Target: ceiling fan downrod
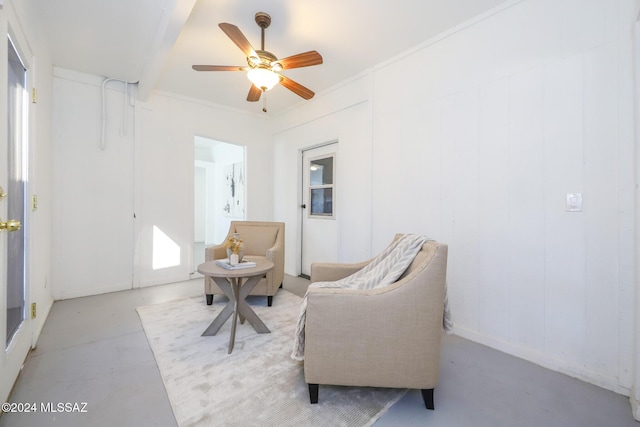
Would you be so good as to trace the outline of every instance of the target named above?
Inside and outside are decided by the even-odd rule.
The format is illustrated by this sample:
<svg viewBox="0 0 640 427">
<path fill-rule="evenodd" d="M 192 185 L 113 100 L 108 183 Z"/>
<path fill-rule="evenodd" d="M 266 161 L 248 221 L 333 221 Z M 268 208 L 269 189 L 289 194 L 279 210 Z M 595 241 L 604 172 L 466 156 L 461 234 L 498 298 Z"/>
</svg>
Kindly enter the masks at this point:
<svg viewBox="0 0 640 427">
<path fill-rule="evenodd" d="M 271 18 L 270 15 L 264 12 L 258 12 L 255 16 L 255 20 L 257 24 L 261 29 L 261 53 L 265 53 L 265 29 L 269 27 L 271 22 Z M 266 94 L 266 90 L 263 89 L 263 93 L 262 97 L 263 103 L 262 111 L 265 113 L 267 112 L 266 99 L 267 98 Z"/>
<path fill-rule="evenodd" d="M 271 16 L 264 12 L 258 12 L 255 16 L 255 20 L 257 24 L 261 29 L 261 50 L 264 51 L 265 49 L 265 29 L 269 27 L 271 22 Z"/>
</svg>

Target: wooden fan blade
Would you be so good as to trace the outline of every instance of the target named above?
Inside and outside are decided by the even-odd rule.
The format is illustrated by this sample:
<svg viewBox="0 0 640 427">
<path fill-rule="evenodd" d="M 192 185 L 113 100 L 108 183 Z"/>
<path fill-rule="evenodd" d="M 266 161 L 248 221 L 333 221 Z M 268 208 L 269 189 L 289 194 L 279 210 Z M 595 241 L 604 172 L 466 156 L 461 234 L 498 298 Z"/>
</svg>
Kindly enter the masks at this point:
<svg viewBox="0 0 640 427">
<path fill-rule="evenodd" d="M 296 94 L 307 100 L 313 98 L 314 92 L 309 89 L 290 79 L 284 76 L 279 74 L 281 80 L 280 82 L 282 85 Z"/>
<path fill-rule="evenodd" d="M 288 69 L 304 67 L 322 64 L 323 60 L 322 56 L 316 51 L 307 51 L 309 52 L 302 53 L 275 61 L 280 64 L 283 69 Z"/>
<path fill-rule="evenodd" d="M 247 97 L 247 101 L 251 102 L 255 102 L 259 100 L 261 96 L 262 92 L 262 90 L 258 88 L 254 85 L 252 84 Z"/>
<path fill-rule="evenodd" d="M 249 42 L 237 26 L 227 23 L 220 23 L 219 26 L 225 33 L 243 52 L 247 57 L 258 57 L 255 51 Z"/>
<path fill-rule="evenodd" d="M 192 68 L 197 71 L 244 71 L 248 69 L 248 67 L 240 66 L 228 66 L 208 65 L 193 65 Z"/>
</svg>

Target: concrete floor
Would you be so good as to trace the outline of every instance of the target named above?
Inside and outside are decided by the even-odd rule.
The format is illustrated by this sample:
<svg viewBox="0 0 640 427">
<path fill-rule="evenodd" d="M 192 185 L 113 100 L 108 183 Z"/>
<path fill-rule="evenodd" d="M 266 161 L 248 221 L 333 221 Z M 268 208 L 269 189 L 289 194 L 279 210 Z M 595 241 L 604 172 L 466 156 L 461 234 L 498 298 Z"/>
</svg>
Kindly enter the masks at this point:
<svg viewBox="0 0 640 427">
<path fill-rule="evenodd" d="M 58 403 L 70 403 L 69 408 L 87 412 L 9 413 L 0 416 L 0 427 L 65 426 L 137 426 L 177 427 L 154 357 L 134 308 L 159 303 L 185 296 L 202 295 L 202 278 L 193 281 L 55 302 L 36 347 L 29 356 L 10 398 L 11 402 L 43 404 L 57 407 Z M 435 391 L 435 411 L 425 410 L 419 391 L 411 390 L 375 423 L 375 427 L 422 426 L 514 426 L 639 427 L 632 417 L 628 398 L 535 365 L 455 336 L 445 336 L 442 349 L 440 382 Z M 309 281 L 286 276 L 284 288 L 298 294 L 303 294 Z"/>
</svg>

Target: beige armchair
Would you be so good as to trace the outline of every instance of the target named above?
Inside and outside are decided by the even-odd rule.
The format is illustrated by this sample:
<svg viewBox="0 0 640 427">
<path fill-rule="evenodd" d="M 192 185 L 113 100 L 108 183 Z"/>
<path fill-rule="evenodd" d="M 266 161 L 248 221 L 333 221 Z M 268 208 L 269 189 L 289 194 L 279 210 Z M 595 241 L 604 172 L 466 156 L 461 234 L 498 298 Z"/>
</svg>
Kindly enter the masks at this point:
<svg viewBox="0 0 640 427">
<path fill-rule="evenodd" d="M 307 297 L 304 362 L 305 380 L 308 384 L 311 403 L 317 403 L 319 384 L 420 389 L 427 409 L 434 409 L 433 393 L 438 381 L 440 350 L 443 320 L 448 245 L 428 240 L 405 273 L 394 284 L 371 290 L 360 290 L 333 288 L 310 288 Z M 367 265 L 369 261 L 356 264 L 311 264 L 311 281 L 334 281 L 350 275 Z"/>
<path fill-rule="evenodd" d="M 234 233 L 238 233 L 244 244 L 244 254 L 253 257 L 263 257 L 273 262 L 275 267 L 255 286 L 250 295 L 267 295 L 268 306 L 272 305 L 273 297 L 282 285 L 284 277 L 284 265 L 285 225 L 281 222 L 231 221 L 230 228 L 226 239 Z M 223 259 L 227 257 L 226 248 L 223 243 L 205 248 L 205 260 L 209 261 L 217 259 Z M 214 294 L 224 294 L 211 277 L 205 277 L 205 292 L 207 304 L 212 305 Z"/>
</svg>

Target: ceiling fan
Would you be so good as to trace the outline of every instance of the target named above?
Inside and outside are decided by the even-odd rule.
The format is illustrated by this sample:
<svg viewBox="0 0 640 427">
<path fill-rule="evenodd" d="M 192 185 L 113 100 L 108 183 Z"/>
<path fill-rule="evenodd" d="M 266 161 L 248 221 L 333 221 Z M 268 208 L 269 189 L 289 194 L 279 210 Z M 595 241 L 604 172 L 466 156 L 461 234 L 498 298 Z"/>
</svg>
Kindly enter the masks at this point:
<svg viewBox="0 0 640 427">
<path fill-rule="evenodd" d="M 283 86 L 306 100 L 310 99 L 314 96 L 314 92 L 281 74 L 279 71 L 322 64 L 323 60 L 321 55 L 316 51 L 310 51 L 279 59 L 272 53 L 264 49 L 265 30 L 271 24 L 271 17 L 267 13 L 259 12 L 255 14 L 255 21 L 261 29 L 261 50 L 255 50 L 237 26 L 227 23 L 220 23 L 219 26 L 222 30 L 243 52 L 246 56 L 248 66 L 193 65 L 192 68 L 197 71 L 247 71 L 247 75 L 252 84 L 246 100 L 254 103 L 260 99 L 262 92 L 266 92 L 279 83 Z M 263 106 L 263 112 L 267 108 Z"/>
</svg>

